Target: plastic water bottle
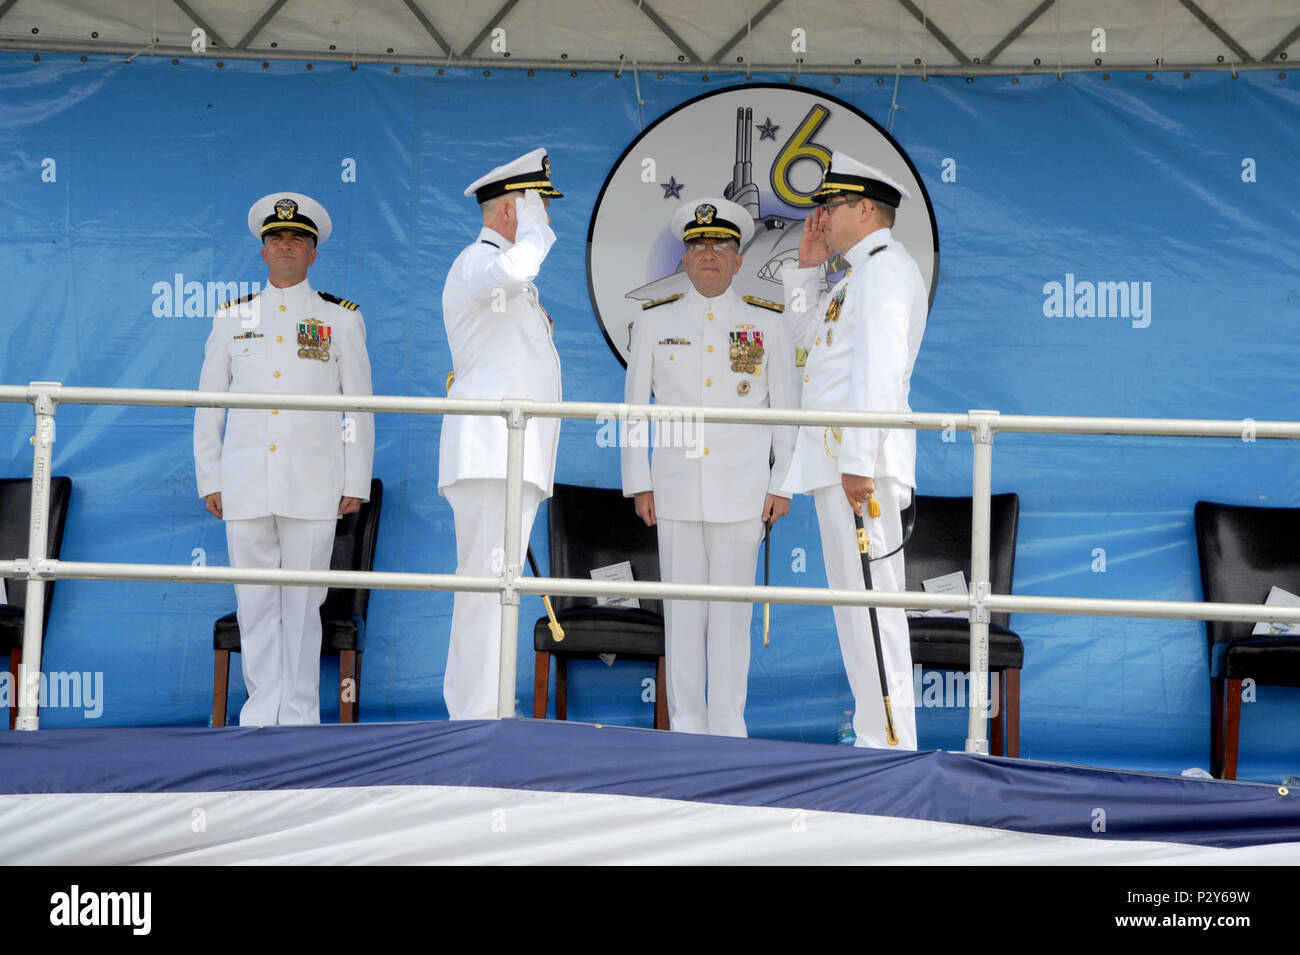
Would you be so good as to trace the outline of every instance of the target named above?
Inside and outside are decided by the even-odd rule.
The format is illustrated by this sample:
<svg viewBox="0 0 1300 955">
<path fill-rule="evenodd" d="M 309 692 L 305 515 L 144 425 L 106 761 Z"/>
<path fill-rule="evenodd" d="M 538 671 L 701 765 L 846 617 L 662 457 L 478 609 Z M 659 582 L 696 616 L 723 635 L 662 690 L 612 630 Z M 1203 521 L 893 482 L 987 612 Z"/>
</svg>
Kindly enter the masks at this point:
<svg viewBox="0 0 1300 955">
<path fill-rule="evenodd" d="M 853 726 L 853 711 L 844 711 L 844 716 L 837 729 L 837 737 L 836 742 L 841 745 L 854 746 L 856 741 L 856 735 Z"/>
</svg>

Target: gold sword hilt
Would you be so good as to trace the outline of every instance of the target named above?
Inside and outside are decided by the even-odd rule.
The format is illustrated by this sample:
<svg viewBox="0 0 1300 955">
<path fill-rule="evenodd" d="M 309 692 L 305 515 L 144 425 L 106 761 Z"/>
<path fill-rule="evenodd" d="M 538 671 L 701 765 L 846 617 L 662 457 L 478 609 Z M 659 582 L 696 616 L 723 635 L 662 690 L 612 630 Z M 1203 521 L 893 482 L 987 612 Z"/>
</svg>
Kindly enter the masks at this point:
<svg viewBox="0 0 1300 955">
<path fill-rule="evenodd" d="M 858 526 L 857 531 L 857 541 L 859 553 L 869 557 L 871 552 L 870 539 L 864 526 Z M 873 492 L 866 503 L 867 516 L 873 519 L 881 517 L 882 510 Z"/>
<path fill-rule="evenodd" d="M 565 633 L 558 621 L 550 601 L 549 596 L 543 595 L 542 597 L 545 609 L 548 616 L 548 626 L 556 643 L 562 642 L 565 638 Z"/>
<path fill-rule="evenodd" d="M 890 700 L 888 696 L 884 696 L 883 700 L 886 722 L 887 743 L 891 746 L 898 746 L 899 740 L 895 730 Z"/>
</svg>

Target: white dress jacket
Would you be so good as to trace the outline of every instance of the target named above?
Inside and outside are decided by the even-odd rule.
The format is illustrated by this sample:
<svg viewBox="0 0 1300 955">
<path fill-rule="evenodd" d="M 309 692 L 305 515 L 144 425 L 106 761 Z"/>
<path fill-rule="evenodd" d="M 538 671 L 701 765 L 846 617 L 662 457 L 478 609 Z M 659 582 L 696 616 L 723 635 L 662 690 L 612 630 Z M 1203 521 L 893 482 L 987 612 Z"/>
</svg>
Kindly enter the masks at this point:
<svg viewBox="0 0 1300 955">
<path fill-rule="evenodd" d="M 493 399 L 525 397 L 543 401 L 558 401 L 562 398 L 560 363 L 552 338 L 551 323 L 541 304 L 534 280 L 555 237 L 545 220 L 521 204 L 515 243 L 487 228 L 457 257 L 448 274 L 443 294 L 443 314 L 456 377 L 447 395 L 452 398 Z M 440 489 L 465 479 L 505 479 L 507 463 L 507 428 L 503 417 L 449 415 L 443 418 L 440 443 L 438 485 Z M 549 497 L 552 492 L 560 419 L 532 418 L 526 426 L 523 476 Z"/>
<path fill-rule="evenodd" d="M 845 253 L 852 273 L 819 298 L 818 291 L 822 268 L 783 267 L 788 328 L 797 347 L 811 349 L 806 363 L 802 397 L 804 410 L 909 412 L 910 379 L 925 328 L 928 303 L 924 283 L 914 260 L 886 228 L 865 237 Z M 906 429 L 801 427 L 785 489 L 796 494 L 839 483 L 843 474 L 893 479 L 910 488 L 915 488 L 915 431 Z"/>
<path fill-rule="evenodd" d="M 336 518 L 341 496 L 369 499 L 375 431 L 371 414 L 313 411 L 201 408 L 195 413 L 194 450 L 199 497 L 221 491 L 224 520 L 238 520 L 272 516 L 320 520 Z M 206 344 L 199 388 L 206 391 L 369 396 L 372 391 L 363 315 L 351 302 L 346 307 L 324 298 L 305 281 L 287 290 L 268 287 L 249 301 L 233 303 L 217 312 Z M 306 346 L 322 357 L 299 356 Z"/>
<path fill-rule="evenodd" d="M 691 288 L 679 299 L 645 310 L 634 325 L 632 348 L 625 384 L 625 402 L 646 405 L 653 392 L 656 404 L 734 408 L 797 408 L 792 349 L 779 312 L 747 303 L 732 289 L 710 299 Z M 659 425 L 651 456 L 649 428 L 629 425 L 622 447 L 622 483 L 625 496 L 653 490 L 656 518 L 685 521 L 733 522 L 760 518 L 767 492 L 780 493 L 794 446 L 795 427 L 685 421 Z M 733 344 L 745 357 L 758 357 L 753 361 L 739 361 L 731 356 Z M 769 470 L 769 458 L 774 453 L 776 461 Z"/>
</svg>

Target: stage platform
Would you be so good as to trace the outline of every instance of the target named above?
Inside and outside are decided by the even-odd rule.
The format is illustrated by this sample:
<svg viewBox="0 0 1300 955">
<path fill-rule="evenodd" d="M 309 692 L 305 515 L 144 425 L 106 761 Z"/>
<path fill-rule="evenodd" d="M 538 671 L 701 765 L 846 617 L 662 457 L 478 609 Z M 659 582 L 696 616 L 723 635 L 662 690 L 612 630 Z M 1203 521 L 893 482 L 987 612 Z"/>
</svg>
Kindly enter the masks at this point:
<svg viewBox="0 0 1300 955">
<path fill-rule="evenodd" d="M 7 864 L 546 864 L 1294 864 L 1300 861 L 1300 794 L 1270 785 L 1200 780 L 932 751 L 903 753 L 755 739 L 741 740 L 553 721 L 504 720 L 254 728 L 128 728 L 57 730 L 0 735 L 0 860 Z"/>
</svg>

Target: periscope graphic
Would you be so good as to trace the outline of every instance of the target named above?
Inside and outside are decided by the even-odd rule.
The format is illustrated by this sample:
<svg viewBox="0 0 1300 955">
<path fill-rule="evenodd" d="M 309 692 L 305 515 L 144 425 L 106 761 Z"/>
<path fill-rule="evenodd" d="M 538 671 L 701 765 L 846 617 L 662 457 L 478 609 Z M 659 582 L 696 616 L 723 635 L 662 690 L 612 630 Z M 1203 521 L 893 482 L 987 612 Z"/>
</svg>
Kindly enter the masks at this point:
<svg viewBox="0 0 1300 955">
<path fill-rule="evenodd" d="M 796 262 L 804 221 L 814 205 L 811 199 L 836 148 L 884 171 L 909 188 L 914 198 L 903 202 L 893 231 L 919 264 L 932 300 L 938 269 L 938 238 L 929 196 L 910 160 L 888 133 L 848 104 L 819 93 L 782 85 L 749 85 L 715 92 L 684 103 L 651 125 L 626 149 L 607 178 L 595 207 L 588 235 L 588 279 L 593 308 L 610 348 L 624 366 L 630 354 L 631 331 L 645 304 L 686 291 L 689 281 L 681 266 L 682 244 L 669 228 L 672 215 L 683 203 L 719 195 L 745 208 L 754 220 L 754 235 L 741 251 L 744 260 L 732 286 L 741 294 L 782 301 L 780 270 L 788 262 Z M 836 281 L 844 265 L 837 257 L 827 264 L 826 282 Z M 734 138 L 722 131 L 734 128 Z"/>
</svg>

